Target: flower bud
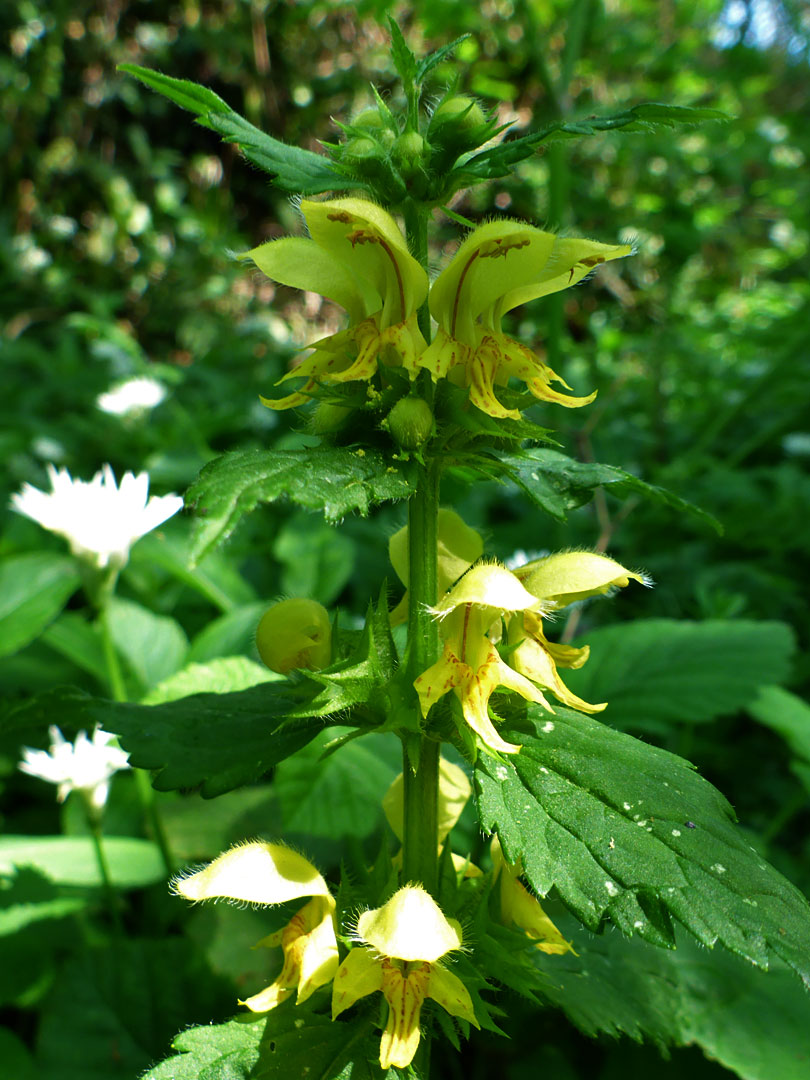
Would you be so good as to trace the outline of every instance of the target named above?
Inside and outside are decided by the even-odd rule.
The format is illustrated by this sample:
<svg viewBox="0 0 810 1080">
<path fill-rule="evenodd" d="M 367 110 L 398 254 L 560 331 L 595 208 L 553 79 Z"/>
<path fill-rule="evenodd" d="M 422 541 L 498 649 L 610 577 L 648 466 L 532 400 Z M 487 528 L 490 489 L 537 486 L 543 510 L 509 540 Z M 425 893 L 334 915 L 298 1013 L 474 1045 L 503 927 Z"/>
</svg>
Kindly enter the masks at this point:
<svg viewBox="0 0 810 1080">
<path fill-rule="evenodd" d="M 256 632 L 256 642 L 259 655 L 267 667 L 281 674 L 285 674 L 294 669 L 319 670 L 328 665 L 331 659 L 331 626 L 327 610 L 315 600 L 304 598 L 291 598 L 273 605 L 262 617 Z"/>
<path fill-rule="evenodd" d="M 340 431 L 347 423 L 352 413 L 351 409 L 345 406 L 327 402 L 319 402 L 311 417 L 309 424 L 313 433 L 320 435 L 330 434 Z"/>
<path fill-rule="evenodd" d="M 433 432 L 434 422 L 432 411 L 426 402 L 420 398 L 408 396 L 398 401 L 389 414 L 387 420 L 388 429 L 398 444 L 406 450 L 416 450 L 428 440 Z"/>
<path fill-rule="evenodd" d="M 407 131 L 398 137 L 393 146 L 392 157 L 399 170 L 401 176 L 407 179 L 424 169 L 429 152 L 429 147 L 424 138 L 417 131 Z"/>
<path fill-rule="evenodd" d="M 480 106 L 471 98 L 465 95 L 454 95 L 441 102 L 432 115 L 427 133 L 429 140 L 437 146 L 457 156 L 478 146 L 489 137 L 491 126 Z"/>
</svg>

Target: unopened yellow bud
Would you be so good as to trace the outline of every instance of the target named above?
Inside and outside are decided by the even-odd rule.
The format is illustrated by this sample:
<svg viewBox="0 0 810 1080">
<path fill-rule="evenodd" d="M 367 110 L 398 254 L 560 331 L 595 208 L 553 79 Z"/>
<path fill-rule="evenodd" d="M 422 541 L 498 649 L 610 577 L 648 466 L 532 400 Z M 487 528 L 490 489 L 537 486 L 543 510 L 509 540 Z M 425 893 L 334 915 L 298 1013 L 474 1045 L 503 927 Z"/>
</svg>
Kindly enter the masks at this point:
<svg viewBox="0 0 810 1080">
<path fill-rule="evenodd" d="M 422 398 L 407 396 L 398 401 L 389 414 L 387 424 L 392 436 L 401 447 L 408 450 L 415 450 L 422 446 L 431 436 L 434 426 L 434 415 L 427 403 Z"/>
<path fill-rule="evenodd" d="M 327 610 L 315 600 L 304 598 L 291 598 L 273 605 L 262 617 L 256 632 L 256 643 L 261 660 L 272 670 L 284 675 L 294 669 L 320 670 L 328 665 L 331 659 L 331 626 Z"/>
</svg>

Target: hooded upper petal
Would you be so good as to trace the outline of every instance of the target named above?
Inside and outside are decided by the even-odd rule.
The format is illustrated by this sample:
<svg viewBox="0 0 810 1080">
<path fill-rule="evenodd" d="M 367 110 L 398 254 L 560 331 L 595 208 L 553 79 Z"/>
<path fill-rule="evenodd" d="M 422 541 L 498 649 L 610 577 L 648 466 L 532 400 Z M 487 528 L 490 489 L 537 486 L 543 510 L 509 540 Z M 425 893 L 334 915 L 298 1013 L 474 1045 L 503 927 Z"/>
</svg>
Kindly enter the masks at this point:
<svg viewBox="0 0 810 1080">
<path fill-rule="evenodd" d="M 605 593 L 614 588 L 628 586 L 630 579 L 649 586 L 651 580 L 645 575 L 628 570 L 612 558 L 598 553 L 585 551 L 573 551 L 556 553 L 516 568 L 513 572 L 528 590 L 551 607 L 556 609 L 586 598 Z"/>
<path fill-rule="evenodd" d="M 331 898 L 328 886 L 316 868 L 305 858 L 285 845 L 262 842 L 253 842 L 235 846 L 198 872 L 176 878 L 172 884 L 173 891 L 192 901 L 220 898 L 265 905 L 274 905 L 302 897 L 322 896 Z"/>
<path fill-rule="evenodd" d="M 448 953 L 461 948 L 461 931 L 458 923 L 445 917 L 435 900 L 420 886 L 411 885 L 402 888 L 382 907 L 361 913 L 357 921 L 357 937 L 383 956 L 409 961 L 435 962 Z"/>
</svg>

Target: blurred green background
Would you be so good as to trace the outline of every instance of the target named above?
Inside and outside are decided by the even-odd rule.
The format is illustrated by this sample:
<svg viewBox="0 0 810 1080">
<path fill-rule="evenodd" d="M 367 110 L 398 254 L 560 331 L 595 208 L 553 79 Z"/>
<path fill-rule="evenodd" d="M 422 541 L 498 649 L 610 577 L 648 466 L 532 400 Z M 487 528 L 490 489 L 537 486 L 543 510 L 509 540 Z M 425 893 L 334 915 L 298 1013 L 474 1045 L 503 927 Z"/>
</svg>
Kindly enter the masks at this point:
<svg viewBox="0 0 810 1080">
<path fill-rule="evenodd" d="M 0 397 L 0 560 L 63 545 L 6 507 L 24 480 L 45 488 L 49 461 L 87 480 L 108 460 L 117 471 L 148 469 L 155 492 L 182 491 L 211 457 L 234 448 L 297 445 L 300 420 L 264 409 L 258 400 L 287 368 L 296 350 L 334 327 L 340 312 L 318 298 L 277 287 L 235 262 L 232 255 L 299 226 L 295 204 L 190 117 L 114 70 L 131 61 L 206 84 L 255 124 L 284 140 L 314 149 L 371 99 L 369 83 L 396 94 L 384 16 L 395 13 L 417 53 L 468 31 L 472 37 L 436 73 L 436 95 L 455 76 L 519 134 L 558 118 L 608 114 L 646 100 L 723 109 L 731 122 L 646 135 L 605 134 L 548 148 L 504 181 L 457 199 L 452 208 L 477 222 L 499 212 L 608 242 L 635 242 L 637 254 L 581 287 L 514 313 L 513 329 L 528 341 L 549 343 L 550 361 L 579 393 L 600 389 L 594 406 L 570 412 L 550 406 L 532 410 L 574 457 L 615 464 L 672 489 L 721 519 L 723 537 L 666 509 L 602 495 L 561 524 L 544 517 L 508 488 L 448 481 L 445 495 L 486 538 L 491 556 L 594 545 L 651 574 L 658 585 L 585 609 L 568 629 L 586 635 L 604 623 L 655 618 L 776 621 L 791 627 L 797 647 L 770 680 L 809 697 L 810 459 L 810 172 L 810 18 L 805 4 L 774 0 L 486 0 L 479 6 L 448 0 L 415 4 L 157 0 L 7 0 L 0 8 L 0 351 L 4 391 Z M 152 671 L 130 657 L 130 692 L 139 697 L 185 663 L 252 651 L 251 633 L 263 605 L 281 593 L 306 594 L 359 616 L 388 573 L 385 540 L 405 520 L 402 506 L 330 530 L 315 516 L 279 505 L 256 512 L 194 578 L 183 567 L 190 521 L 177 518 L 135 548 L 119 594 L 173 641 L 171 658 Z M 731 800 L 778 868 L 808 890 L 807 765 L 754 706 L 714 716 L 711 723 L 657 726 L 643 734 L 689 757 Z M 463 1066 L 465 1076 L 527 1076 L 550 1067 L 555 1078 L 729 1075 L 691 1049 L 663 1064 L 654 1050 L 591 1042 L 515 1008 L 512 1043 L 482 1042 Z M 103 677 L 71 635 L 88 633 L 78 598 L 39 638 L 3 662 L 0 692 L 12 698 L 64 682 L 103 692 Z M 0 746 L 3 831 L 59 831 L 56 807 L 15 773 L 16 744 Z M 55 978 L 59 946 L 48 944 L 37 979 L 0 999 L 26 1047 L 37 1040 L 36 1014 Z M 160 402 L 120 411 L 104 395 L 135 377 L 158 381 Z M 451 251 L 459 229 L 438 215 L 435 265 Z M 156 1054 L 179 1025 L 209 1019 L 208 1003 L 155 1036 Z M 36 1075 L 65 1078 L 52 1045 Z"/>
</svg>

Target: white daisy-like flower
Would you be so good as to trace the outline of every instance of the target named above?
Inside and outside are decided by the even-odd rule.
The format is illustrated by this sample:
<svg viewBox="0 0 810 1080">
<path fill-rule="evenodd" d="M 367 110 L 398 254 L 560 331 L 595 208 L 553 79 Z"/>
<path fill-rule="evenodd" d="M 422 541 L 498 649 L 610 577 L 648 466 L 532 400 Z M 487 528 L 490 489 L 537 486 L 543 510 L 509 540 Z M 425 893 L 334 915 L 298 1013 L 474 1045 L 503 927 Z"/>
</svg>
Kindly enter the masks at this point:
<svg viewBox="0 0 810 1080">
<path fill-rule="evenodd" d="M 57 798 L 61 802 L 74 790 L 80 791 L 97 811 L 102 809 L 108 797 L 110 779 L 118 771 L 129 767 L 127 753 L 112 743 L 115 736 L 97 727 L 90 740 L 84 730 L 79 732 L 74 743 L 66 740 L 57 726 L 51 726 L 49 730 L 51 745 L 50 751 L 23 748 L 23 761 L 18 765 L 21 771 L 51 783 L 58 785 Z"/>
<path fill-rule="evenodd" d="M 149 477 L 144 471 L 137 476 L 130 472 L 125 473 L 118 487 L 111 467 L 107 464 L 88 482 L 72 478 L 66 469 L 59 470 L 50 464 L 47 469 L 52 488 L 51 492 L 44 492 L 27 483 L 11 499 L 13 509 L 67 540 L 73 553 L 102 570 L 111 565 L 121 568 L 127 561 L 130 548 L 134 542 L 178 512 L 183 504 L 182 498 L 175 494 L 148 497 Z"/>
<path fill-rule="evenodd" d="M 144 411 L 155 407 L 165 399 L 167 391 L 165 386 L 157 380 L 149 377 L 134 377 L 99 395 L 96 401 L 97 407 L 108 414 L 120 416 Z"/>
</svg>

